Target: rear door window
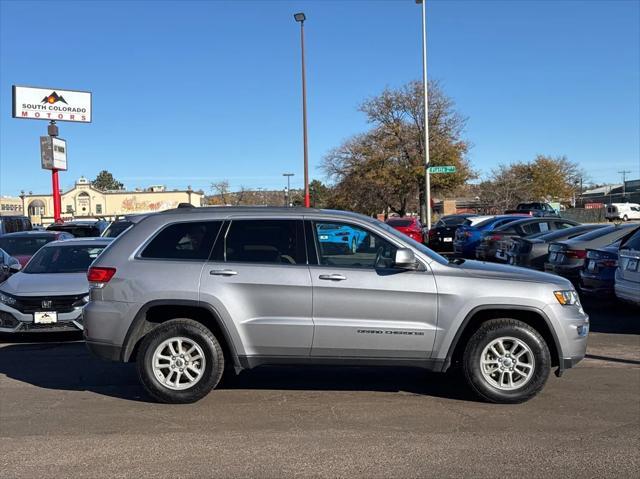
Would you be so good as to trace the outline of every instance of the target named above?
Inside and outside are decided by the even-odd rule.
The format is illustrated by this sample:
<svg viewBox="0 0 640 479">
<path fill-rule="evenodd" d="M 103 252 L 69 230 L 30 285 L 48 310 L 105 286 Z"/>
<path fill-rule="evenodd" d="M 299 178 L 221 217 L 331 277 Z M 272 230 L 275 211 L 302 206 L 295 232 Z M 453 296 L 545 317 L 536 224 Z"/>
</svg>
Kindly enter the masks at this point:
<svg viewBox="0 0 640 479">
<path fill-rule="evenodd" d="M 229 262 L 255 263 L 287 265 L 307 264 L 305 240 L 302 220 L 232 220 L 227 232 L 216 244 L 216 252 L 213 259 Z M 224 258 L 218 257 L 221 252 Z"/>
<path fill-rule="evenodd" d="M 146 247 L 140 256 L 144 258 L 181 260 L 206 260 L 209 256 L 211 249 L 222 224 L 222 221 L 210 221 L 206 222 L 185 222 L 172 224 L 166 227 L 157 234 Z"/>
</svg>

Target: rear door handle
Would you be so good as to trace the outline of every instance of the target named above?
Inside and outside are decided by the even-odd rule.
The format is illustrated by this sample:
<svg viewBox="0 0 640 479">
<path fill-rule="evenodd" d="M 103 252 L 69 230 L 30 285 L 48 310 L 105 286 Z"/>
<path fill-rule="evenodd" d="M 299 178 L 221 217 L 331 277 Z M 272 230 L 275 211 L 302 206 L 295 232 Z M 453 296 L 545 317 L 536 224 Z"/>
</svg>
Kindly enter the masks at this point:
<svg viewBox="0 0 640 479">
<path fill-rule="evenodd" d="M 237 271 L 229 270 L 227 269 L 223 269 L 225 270 L 210 270 L 210 275 L 227 276 L 233 276 L 238 274 Z"/>
<path fill-rule="evenodd" d="M 339 274 L 321 274 L 323 275 L 319 275 L 319 279 L 324 280 L 338 281 L 342 281 L 347 279 L 345 275 Z"/>
</svg>

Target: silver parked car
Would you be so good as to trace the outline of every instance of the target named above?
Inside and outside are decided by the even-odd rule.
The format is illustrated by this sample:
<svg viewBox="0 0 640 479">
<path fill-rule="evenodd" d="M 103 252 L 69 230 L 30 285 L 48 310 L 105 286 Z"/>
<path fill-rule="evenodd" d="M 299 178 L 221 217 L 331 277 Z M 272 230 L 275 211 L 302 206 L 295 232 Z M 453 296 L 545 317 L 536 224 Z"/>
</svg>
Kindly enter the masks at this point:
<svg viewBox="0 0 640 479">
<path fill-rule="evenodd" d="M 97 356 L 119 361 L 136 361 L 141 382 L 152 396 L 162 402 L 185 403 L 199 400 L 217 385 L 225 369 L 239 371 L 265 364 L 405 365 L 443 372 L 454 366 L 461 366 L 472 389 L 485 400 L 506 403 L 524 402 L 541 390 L 554 366 L 558 375 L 584 358 L 589 322 L 571 283 L 560 277 L 509 266 L 459 260 L 451 262 L 378 220 L 347 212 L 291 208 L 218 208 L 173 209 L 142 218 L 116 239 L 90 267 L 91 299 L 84 311 L 86 344 Z M 356 249 L 334 247 L 339 238 L 326 234 L 327 225 L 338 226 L 345 239 L 358 237 Z"/>
<path fill-rule="evenodd" d="M 615 274 L 615 293 L 618 298 L 635 304 L 640 306 L 640 229 L 633 236 L 621 244 L 618 254 L 619 259 L 617 268 Z"/>
<path fill-rule="evenodd" d="M 88 301 L 89 286 L 86 275 L 90 265 L 111 240 L 99 238 L 89 238 L 50 242 L 39 249 L 22 270 L 9 277 L 0 287 L 0 332 L 65 331 L 75 331 L 82 330 L 82 310 Z"/>
</svg>

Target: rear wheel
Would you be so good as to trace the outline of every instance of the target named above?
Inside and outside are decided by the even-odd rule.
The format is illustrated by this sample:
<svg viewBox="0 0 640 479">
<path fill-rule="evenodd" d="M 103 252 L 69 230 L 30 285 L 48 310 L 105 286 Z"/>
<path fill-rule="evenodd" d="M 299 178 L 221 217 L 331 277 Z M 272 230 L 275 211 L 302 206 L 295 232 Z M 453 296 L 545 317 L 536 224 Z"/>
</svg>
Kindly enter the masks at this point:
<svg viewBox="0 0 640 479">
<path fill-rule="evenodd" d="M 625 222 L 629 220 L 628 216 L 625 214 L 622 219 L 624 220 L 622 221 L 626 221 Z"/>
<path fill-rule="evenodd" d="M 487 401 L 499 403 L 518 403 L 526 401 L 536 395 L 543 387 L 549 375 L 551 367 L 551 358 L 547 344 L 537 331 L 525 323 L 512 319 L 494 319 L 482 324 L 469 340 L 464 352 L 463 365 L 466 380 L 474 392 Z"/>
<path fill-rule="evenodd" d="M 137 362 L 138 375 L 147 392 L 158 401 L 168 403 L 192 403 L 207 395 L 220 381 L 224 368 L 224 359 L 221 346 L 211 331 L 198 322 L 188 319 L 173 319 L 156 327 L 144 339 L 140 347 Z"/>
</svg>

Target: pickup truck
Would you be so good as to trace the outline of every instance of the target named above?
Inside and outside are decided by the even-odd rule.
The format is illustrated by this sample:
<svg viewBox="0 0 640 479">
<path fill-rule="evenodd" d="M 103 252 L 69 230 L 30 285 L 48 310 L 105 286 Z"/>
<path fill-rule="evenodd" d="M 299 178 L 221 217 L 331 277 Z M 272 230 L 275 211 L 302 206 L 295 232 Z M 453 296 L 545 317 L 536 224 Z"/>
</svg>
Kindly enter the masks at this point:
<svg viewBox="0 0 640 479">
<path fill-rule="evenodd" d="M 522 213 L 537 217 L 560 217 L 559 213 L 547 203 L 537 202 L 530 202 L 526 203 L 522 203 L 518 204 L 516 208 L 511 210 L 506 210 L 504 214 L 515 214 Z"/>
</svg>

